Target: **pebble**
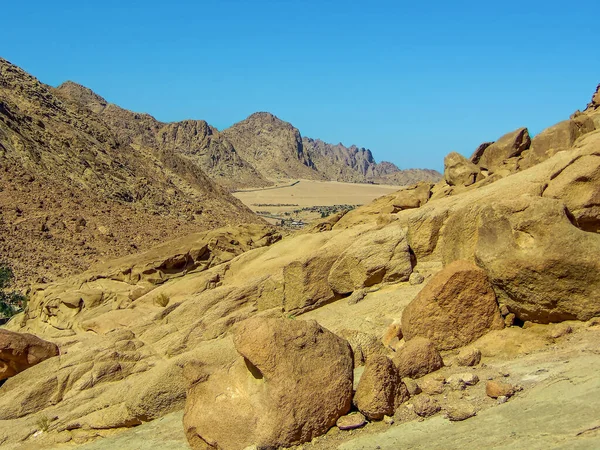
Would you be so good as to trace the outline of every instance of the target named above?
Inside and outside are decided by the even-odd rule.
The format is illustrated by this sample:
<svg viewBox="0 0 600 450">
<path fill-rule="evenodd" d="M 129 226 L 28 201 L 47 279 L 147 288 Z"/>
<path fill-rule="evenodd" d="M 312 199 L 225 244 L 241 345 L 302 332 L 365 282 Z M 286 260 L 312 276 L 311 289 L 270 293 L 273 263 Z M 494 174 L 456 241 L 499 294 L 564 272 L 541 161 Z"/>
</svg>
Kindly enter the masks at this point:
<svg viewBox="0 0 600 450">
<path fill-rule="evenodd" d="M 337 427 L 341 430 L 350 430 L 358 428 L 364 426 L 367 422 L 363 414 L 359 412 L 355 412 L 341 417 L 336 422 Z"/>
</svg>

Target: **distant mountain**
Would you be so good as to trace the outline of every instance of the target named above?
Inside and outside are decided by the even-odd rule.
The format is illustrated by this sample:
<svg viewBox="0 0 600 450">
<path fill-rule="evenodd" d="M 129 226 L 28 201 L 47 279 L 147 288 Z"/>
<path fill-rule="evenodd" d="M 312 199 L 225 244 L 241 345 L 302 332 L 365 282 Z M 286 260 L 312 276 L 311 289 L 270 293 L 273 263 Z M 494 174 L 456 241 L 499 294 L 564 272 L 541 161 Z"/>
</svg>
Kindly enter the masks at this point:
<svg viewBox="0 0 600 450">
<path fill-rule="evenodd" d="M 415 169 L 401 170 L 392 163 L 384 161 L 380 163 L 376 163 L 370 150 L 354 146 L 346 147 L 341 144 L 329 144 L 317 139 L 303 138 L 304 149 L 309 156 L 316 170 L 325 175 L 329 179 L 337 181 L 351 182 L 405 185 L 423 181 L 438 182 L 442 176 L 438 171 L 427 169 Z"/>
<path fill-rule="evenodd" d="M 292 125 L 267 112 L 258 112 L 220 132 L 203 120 L 188 120 L 170 123 L 164 123 L 147 114 L 132 112 L 110 103 L 89 89 L 76 83 L 66 82 L 54 90 L 55 94 L 82 114 L 91 115 L 111 129 L 119 142 L 151 151 L 168 150 L 188 159 L 201 168 L 210 178 L 229 190 L 266 187 L 277 181 L 290 179 L 329 180 L 364 183 L 411 184 L 420 181 L 438 181 L 442 175 L 435 171 L 416 169 L 401 171 L 394 164 L 386 162 L 376 163 L 370 150 L 354 146 L 346 147 L 341 144 L 333 145 L 317 139 L 302 137 L 300 131 Z"/>
<path fill-rule="evenodd" d="M 16 66 L 0 58 L 0 251 L 2 261 L 13 264 L 19 281 L 26 282 L 53 278 L 83 270 L 92 262 L 141 250 L 176 236 L 226 225 L 259 222 L 259 218 L 205 174 L 196 158 L 175 147 L 183 125 L 175 129 L 155 121 L 151 116 L 132 113 L 110 104 L 86 88 L 70 83 L 55 89 L 45 85 Z M 202 142 L 211 138 L 211 128 L 189 125 L 187 132 Z"/>
</svg>

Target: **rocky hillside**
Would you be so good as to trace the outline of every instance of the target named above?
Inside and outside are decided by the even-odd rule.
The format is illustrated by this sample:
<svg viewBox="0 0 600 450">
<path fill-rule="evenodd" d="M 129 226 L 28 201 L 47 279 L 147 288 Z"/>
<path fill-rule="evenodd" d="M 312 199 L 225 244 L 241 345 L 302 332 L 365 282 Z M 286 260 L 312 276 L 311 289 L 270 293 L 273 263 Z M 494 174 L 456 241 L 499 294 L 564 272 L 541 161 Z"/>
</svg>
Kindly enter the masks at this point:
<svg viewBox="0 0 600 450">
<path fill-rule="evenodd" d="M 0 402 L 0 445 L 8 449 L 55 448 L 62 444 L 123 448 L 114 441 L 122 432 L 136 449 L 136 428 L 155 431 L 169 423 L 172 430 L 149 438 L 154 442 L 172 436 L 193 449 L 282 448 L 309 443 L 316 448 L 400 448 L 406 441 L 418 448 L 466 448 L 474 438 L 482 448 L 528 443 L 577 448 L 598 448 L 597 399 L 599 395 L 597 342 L 600 337 L 600 129 L 596 129 L 598 109 L 593 106 L 531 138 L 523 127 L 479 148 L 471 160 L 452 152 L 446 157 L 444 179 L 436 184 L 422 182 L 348 212 L 329 217 L 302 232 L 283 238 L 262 225 L 238 226 L 191 234 L 138 254 L 97 265 L 87 271 L 32 290 L 28 310 L 11 319 L 0 334 Z"/>
<path fill-rule="evenodd" d="M 335 145 L 326 143 L 318 139 L 305 138 L 302 141 L 304 149 L 317 171 L 325 175 L 328 179 L 336 181 L 365 183 L 369 182 L 381 184 L 410 185 L 420 181 L 435 182 L 441 180 L 441 174 L 435 170 L 425 169 L 415 169 L 401 170 L 392 163 L 384 161 L 377 164 L 370 150 L 354 146 L 346 147 L 340 143 Z"/>
<path fill-rule="evenodd" d="M 131 112 L 108 102 L 87 88 L 72 82 L 66 82 L 54 90 L 56 94 L 74 107 L 98 115 L 97 119 L 110 128 L 119 140 L 133 146 L 152 152 L 164 150 L 183 156 L 201 168 L 213 181 L 230 190 L 242 187 L 262 187 L 271 184 L 238 154 L 231 143 L 217 130 L 206 122 L 201 120 L 189 120 L 172 123 L 161 123 L 150 115 Z"/>
<path fill-rule="evenodd" d="M 260 221 L 238 201 L 209 179 L 194 160 L 166 145 L 161 148 L 149 146 L 141 129 L 158 131 L 162 128 L 149 116 L 142 115 L 130 122 L 128 112 L 108 104 L 90 91 L 74 85 L 67 85 L 57 90 L 43 84 L 6 60 L 0 59 L 0 251 L 3 260 L 13 266 L 20 283 L 49 280 L 86 269 L 92 262 L 135 252 L 171 238 L 198 230 L 239 223 L 250 223 Z M 121 117 L 128 127 L 135 123 L 139 128 L 116 133 L 102 117 L 108 117 L 116 123 Z M 64 101 L 68 93 L 74 101 Z"/>
</svg>

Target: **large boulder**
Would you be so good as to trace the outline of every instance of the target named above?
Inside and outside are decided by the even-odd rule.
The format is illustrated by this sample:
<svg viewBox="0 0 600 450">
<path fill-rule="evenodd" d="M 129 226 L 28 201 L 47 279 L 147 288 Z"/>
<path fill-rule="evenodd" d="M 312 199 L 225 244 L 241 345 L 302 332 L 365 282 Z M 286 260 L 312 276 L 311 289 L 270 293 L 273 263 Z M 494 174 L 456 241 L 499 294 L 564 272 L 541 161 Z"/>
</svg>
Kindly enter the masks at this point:
<svg viewBox="0 0 600 450">
<path fill-rule="evenodd" d="M 356 239 L 337 259 L 331 268 L 328 278 L 328 282 L 333 291 L 339 294 L 346 294 L 358 289 L 383 282 L 390 282 L 407 281 L 412 271 L 411 257 L 405 234 L 399 226 L 391 225 L 380 230 L 368 232 Z"/>
<path fill-rule="evenodd" d="M 402 381 L 398 370 L 390 359 L 382 355 L 372 357 L 368 362 L 360 379 L 353 401 L 355 405 L 368 419 L 375 420 L 383 419 L 385 415 L 392 416 L 397 408 L 409 398 L 407 387 Z"/>
<path fill-rule="evenodd" d="M 440 369 L 444 366 L 443 360 L 435 346 L 429 339 L 421 337 L 417 337 L 409 341 L 399 348 L 394 357 L 393 361 L 402 377 L 418 378 Z"/>
<path fill-rule="evenodd" d="M 577 139 L 585 134 L 595 130 L 595 126 L 594 121 L 588 116 L 583 114 L 557 124 L 544 130 L 533 138 L 529 149 L 522 154 L 523 158 L 519 163 L 519 170 L 526 169 L 546 160 L 560 151 L 567 150 L 571 148 Z"/>
<path fill-rule="evenodd" d="M 348 412 L 351 406 L 353 383 L 353 366 L 351 349 L 347 342 L 312 321 L 299 321 L 280 319 L 253 318 L 242 322 L 234 332 L 233 344 L 239 356 L 228 367 L 203 376 L 197 376 L 188 391 L 184 419 L 184 426 L 190 445 L 195 449 L 215 448 L 240 449 L 253 445 L 263 448 L 274 448 L 306 442 L 324 433 L 336 423 L 337 419 Z"/>
<path fill-rule="evenodd" d="M 521 153 L 529 148 L 531 141 L 527 128 L 520 128 L 501 137 L 499 140 L 488 146 L 483 150 L 481 155 L 478 159 L 478 166 L 491 172 L 500 168 L 506 160 L 520 155 Z"/>
<path fill-rule="evenodd" d="M 583 231 L 574 226 L 572 216 L 560 200 L 526 196 L 497 203 L 483 209 L 475 249 L 475 256 L 479 265 L 484 268 L 497 294 L 499 302 L 503 304 L 521 320 L 545 323 L 569 320 L 587 320 L 600 314 L 600 235 Z"/>
<path fill-rule="evenodd" d="M 51 357 L 58 356 L 59 350 L 55 344 L 41 339 L 31 334 L 14 332 L 6 330 L 0 329 L 0 380 L 11 377 Z"/>
<path fill-rule="evenodd" d="M 455 152 L 452 152 L 444 158 L 444 178 L 447 184 L 451 186 L 468 186 L 473 184 L 481 178 L 480 170 L 477 166 L 460 154 Z"/>
<path fill-rule="evenodd" d="M 458 260 L 452 263 L 436 274 L 402 313 L 402 330 L 406 341 L 418 336 L 429 338 L 439 350 L 446 350 L 461 347 L 473 341 L 493 329 L 499 329 L 504 326 L 498 307 L 495 294 L 485 272 L 470 262 Z"/>
</svg>

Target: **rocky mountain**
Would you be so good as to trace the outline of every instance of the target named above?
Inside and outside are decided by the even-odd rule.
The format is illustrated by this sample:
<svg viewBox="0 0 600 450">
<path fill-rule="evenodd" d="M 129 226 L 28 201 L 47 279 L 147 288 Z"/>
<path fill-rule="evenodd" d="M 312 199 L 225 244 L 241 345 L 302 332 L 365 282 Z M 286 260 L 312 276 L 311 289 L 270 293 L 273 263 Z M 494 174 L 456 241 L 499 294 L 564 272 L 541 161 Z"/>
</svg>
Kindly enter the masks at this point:
<svg viewBox="0 0 600 450">
<path fill-rule="evenodd" d="M 423 169 L 415 169 L 401 170 L 392 163 L 384 161 L 377 164 L 370 150 L 354 146 L 346 147 L 342 144 L 328 144 L 318 139 L 304 138 L 302 141 L 305 150 L 317 171 L 325 175 L 328 179 L 336 181 L 365 183 L 369 182 L 381 184 L 410 185 L 420 181 L 438 182 L 441 178 L 441 174 L 435 170 Z"/>
<path fill-rule="evenodd" d="M 112 130 L 120 141 L 150 151 L 159 151 L 163 149 L 184 156 L 200 167 L 213 181 L 230 190 L 242 187 L 262 187 L 271 184 L 239 155 L 231 144 L 218 130 L 201 120 L 189 120 L 172 123 L 161 123 L 150 115 L 132 112 L 110 103 L 87 88 L 72 82 L 67 82 L 55 89 L 57 95 L 77 108 L 91 111 L 99 116 L 99 120 Z"/>
<path fill-rule="evenodd" d="M 298 129 L 269 113 L 263 112 L 258 112 L 222 132 L 244 159 L 252 165 L 267 178 L 273 180 L 292 179 L 327 180 L 326 176 L 316 170 L 313 162 L 304 150 L 302 138 Z"/>
<path fill-rule="evenodd" d="M 354 146 L 346 147 L 341 144 L 334 145 L 302 136 L 297 128 L 269 113 L 263 112 L 255 113 L 221 132 L 204 121 L 189 120 L 171 123 L 161 123 L 148 114 L 135 113 L 109 103 L 89 89 L 72 82 L 67 82 L 55 89 L 56 94 L 74 107 L 99 115 L 101 121 L 111 128 L 120 140 L 129 144 L 154 149 L 168 148 L 184 155 L 199 165 L 212 180 L 229 189 L 266 187 L 278 180 L 300 179 L 405 185 L 420 181 L 437 181 L 442 177 L 437 171 L 420 169 L 401 170 L 389 162 L 376 163 L 370 150 Z"/>
<path fill-rule="evenodd" d="M 145 114 L 131 120 L 131 113 L 109 104 L 89 90 L 72 84 L 56 89 L 47 86 L 7 61 L 0 58 L 0 252 L 4 261 L 12 264 L 20 282 L 41 281 L 83 270 L 92 262 L 145 249 L 163 240 L 198 230 L 232 224 L 259 222 L 258 218 L 222 188 L 211 181 L 193 159 L 167 145 L 160 148 L 152 146 L 152 135 L 164 127 Z M 122 123 L 121 128 L 110 123 Z"/>
</svg>

